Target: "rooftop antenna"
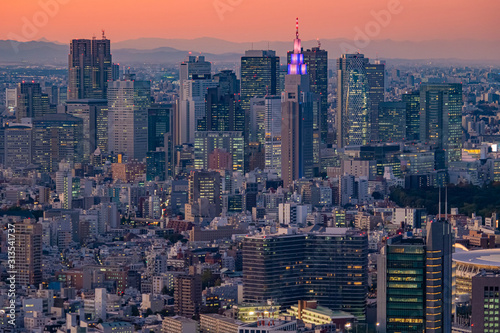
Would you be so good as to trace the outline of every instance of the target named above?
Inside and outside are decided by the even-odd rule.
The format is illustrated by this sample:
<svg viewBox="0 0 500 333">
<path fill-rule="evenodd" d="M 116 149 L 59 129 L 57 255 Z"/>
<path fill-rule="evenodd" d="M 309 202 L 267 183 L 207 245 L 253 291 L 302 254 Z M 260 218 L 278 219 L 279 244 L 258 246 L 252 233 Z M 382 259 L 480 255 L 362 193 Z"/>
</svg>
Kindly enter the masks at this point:
<svg viewBox="0 0 500 333">
<path fill-rule="evenodd" d="M 102 28 L 102 38 L 103 40 L 106 39 L 105 32 L 104 28 L 103 30 Z"/>
<path fill-rule="evenodd" d="M 317 40 L 318 48 L 321 48 L 321 43 L 318 37 Z"/>
<path fill-rule="evenodd" d="M 296 39 L 299 39 L 299 29 L 298 16 L 296 19 Z"/>
</svg>

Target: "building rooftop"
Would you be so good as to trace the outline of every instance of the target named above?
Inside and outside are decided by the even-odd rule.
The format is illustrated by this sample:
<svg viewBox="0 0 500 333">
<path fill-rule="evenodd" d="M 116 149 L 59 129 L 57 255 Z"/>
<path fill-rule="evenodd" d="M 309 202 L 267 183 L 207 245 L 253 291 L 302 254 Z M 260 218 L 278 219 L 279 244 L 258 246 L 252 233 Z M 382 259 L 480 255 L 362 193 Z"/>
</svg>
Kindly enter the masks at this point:
<svg viewBox="0 0 500 333">
<path fill-rule="evenodd" d="M 459 248 L 455 248 L 457 252 L 453 254 L 453 261 L 464 264 L 469 265 L 478 266 L 481 268 L 489 269 L 493 270 L 500 269 L 500 248 L 496 249 L 477 250 L 469 251 L 465 251 Z"/>
</svg>

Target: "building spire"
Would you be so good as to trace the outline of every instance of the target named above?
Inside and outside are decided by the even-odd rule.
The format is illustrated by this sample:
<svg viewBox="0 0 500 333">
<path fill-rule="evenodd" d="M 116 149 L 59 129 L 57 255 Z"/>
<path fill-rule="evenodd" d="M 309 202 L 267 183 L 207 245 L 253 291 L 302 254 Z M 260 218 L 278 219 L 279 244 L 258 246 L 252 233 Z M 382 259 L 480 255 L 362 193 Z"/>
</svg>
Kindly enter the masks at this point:
<svg viewBox="0 0 500 333">
<path fill-rule="evenodd" d="M 299 39 L 299 29 L 298 16 L 296 19 L 296 39 Z"/>
</svg>

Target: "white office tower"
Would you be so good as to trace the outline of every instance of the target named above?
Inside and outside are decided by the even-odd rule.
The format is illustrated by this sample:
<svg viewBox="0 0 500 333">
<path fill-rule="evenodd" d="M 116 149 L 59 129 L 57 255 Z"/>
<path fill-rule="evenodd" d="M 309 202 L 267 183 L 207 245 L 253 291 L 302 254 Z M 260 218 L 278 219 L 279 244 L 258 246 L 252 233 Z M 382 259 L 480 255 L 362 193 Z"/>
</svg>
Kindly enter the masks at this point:
<svg viewBox="0 0 500 333">
<path fill-rule="evenodd" d="M 108 141 L 109 151 L 117 154 L 121 153 L 126 155 L 128 160 L 135 159 L 141 161 L 146 157 L 148 134 L 148 109 L 151 104 L 150 81 L 139 81 L 135 80 L 135 75 L 131 74 L 126 74 L 123 80 L 109 82 L 108 89 L 108 129 L 109 137 Z"/>
<path fill-rule="evenodd" d="M 72 190 L 73 180 L 71 166 L 69 162 L 62 161 L 59 165 L 59 171 L 56 172 L 56 191 L 59 196 L 60 202 L 63 209 L 72 209 Z"/>
<path fill-rule="evenodd" d="M 279 223 L 281 224 L 290 225 L 305 224 L 308 212 L 307 205 L 301 205 L 294 203 L 279 203 Z"/>
<path fill-rule="evenodd" d="M 265 127 L 265 167 L 266 171 L 275 171 L 280 178 L 281 176 L 281 96 L 265 96 L 265 115 L 264 119 Z"/>
<path fill-rule="evenodd" d="M 17 107 L 17 88 L 6 88 L 5 91 L 5 105 L 8 111 L 10 112 L 14 112 Z"/>
<path fill-rule="evenodd" d="M 184 99 L 182 88 L 184 81 L 189 80 L 205 80 L 211 78 L 211 63 L 206 61 L 204 56 L 188 56 L 185 61 L 180 64 L 179 73 L 179 81 L 181 89 L 180 94 L 180 100 Z"/>
<path fill-rule="evenodd" d="M 117 207 L 117 204 L 113 202 L 114 203 L 101 203 L 100 205 L 102 222 L 106 229 L 106 230 L 115 229 L 120 225 L 120 218 Z"/>
<path fill-rule="evenodd" d="M 178 123 L 178 136 L 179 144 L 188 143 L 194 143 L 195 139 L 195 132 L 197 129 L 199 122 L 205 117 L 206 111 L 206 107 L 205 96 L 208 88 L 213 87 L 217 87 L 218 83 L 213 80 L 209 79 L 195 79 L 191 80 L 184 80 L 181 87 L 182 95 L 181 93 L 182 98 L 180 101 Z"/>
<path fill-rule="evenodd" d="M 96 288 L 95 291 L 94 305 L 95 307 L 95 319 L 101 318 L 104 321 L 106 321 L 106 317 L 107 297 L 107 293 L 105 288 Z"/>
</svg>

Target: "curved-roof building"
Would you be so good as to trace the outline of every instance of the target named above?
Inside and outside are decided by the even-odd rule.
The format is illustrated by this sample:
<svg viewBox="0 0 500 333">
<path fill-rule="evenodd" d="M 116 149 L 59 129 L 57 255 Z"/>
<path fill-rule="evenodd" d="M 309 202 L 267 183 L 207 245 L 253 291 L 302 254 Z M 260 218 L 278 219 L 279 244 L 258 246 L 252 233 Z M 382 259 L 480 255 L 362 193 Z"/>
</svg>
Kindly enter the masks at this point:
<svg viewBox="0 0 500 333">
<path fill-rule="evenodd" d="M 494 249 L 476 250 L 466 251 L 462 248 L 455 246 L 455 252 L 453 255 L 453 263 L 455 270 L 455 279 L 456 295 L 467 294 L 471 295 L 472 287 L 472 277 L 478 274 L 481 270 L 492 271 L 500 271 L 500 248 Z"/>
</svg>

